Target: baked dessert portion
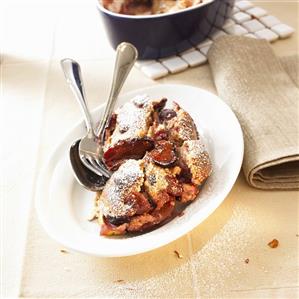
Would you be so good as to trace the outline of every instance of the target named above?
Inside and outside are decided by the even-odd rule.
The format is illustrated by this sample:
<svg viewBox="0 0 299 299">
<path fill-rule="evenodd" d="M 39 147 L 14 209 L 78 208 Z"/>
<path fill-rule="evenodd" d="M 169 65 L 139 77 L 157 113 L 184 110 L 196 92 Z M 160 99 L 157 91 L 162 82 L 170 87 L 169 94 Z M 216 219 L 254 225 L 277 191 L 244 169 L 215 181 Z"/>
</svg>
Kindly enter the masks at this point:
<svg viewBox="0 0 299 299">
<path fill-rule="evenodd" d="M 152 100 L 145 96 L 135 98 L 118 109 L 113 116 L 106 131 L 104 150 L 105 163 L 109 169 L 116 170 L 106 184 L 102 192 L 97 194 L 98 217 L 101 224 L 101 236 L 122 235 L 128 233 L 139 233 L 147 231 L 161 225 L 176 216 L 176 206 L 179 202 L 185 204 L 195 200 L 200 191 L 202 185 L 211 173 L 212 169 L 209 155 L 198 133 L 193 120 L 190 115 L 177 104 L 173 102 L 173 108 L 165 109 L 166 99 Z"/>
<path fill-rule="evenodd" d="M 102 5 L 107 9 L 116 13 L 131 15 L 161 14 L 162 13 L 173 12 L 204 3 L 212 0 L 102 0 Z"/>
<path fill-rule="evenodd" d="M 148 138 L 147 134 L 150 127 L 154 121 L 155 116 L 165 105 L 167 99 L 155 100 L 151 100 L 145 95 L 141 96 L 137 96 L 129 102 L 125 104 L 114 113 L 110 119 L 110 123 L 105 133 L 104 152 L 103 159 L 108 169 L 114 171 L 127 159 L 141 159 L 147 151 L 154 148 L 154 143 L 152 139 Z"/>
</svg>

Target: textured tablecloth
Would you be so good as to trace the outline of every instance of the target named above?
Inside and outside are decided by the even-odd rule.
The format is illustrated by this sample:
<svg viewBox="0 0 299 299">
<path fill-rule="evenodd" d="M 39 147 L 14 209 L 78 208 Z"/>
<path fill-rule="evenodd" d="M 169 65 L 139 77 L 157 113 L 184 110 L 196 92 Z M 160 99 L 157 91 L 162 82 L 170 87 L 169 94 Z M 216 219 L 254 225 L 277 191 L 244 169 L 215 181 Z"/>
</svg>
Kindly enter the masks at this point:
<svg viewBox="0 0 299 299">
<path fill-rule="evenodd" d="M 285 208 L 284 213 L 279 213 L 284 201 L 285 192 L 261 192 L 248 186 L 242 174 L 241 174 L 235 186 L 223 204 L 205 221 L 190 233 L 165 247 L 140 255 L 122 258 L 97 258 L 73 252 L 61 252 L 62 247 L 50 238 L 41 227 L 34 210 L 32 210 L 28 231 L 28 239 L 23 268 L 23 273 L 20 296 L 25 297 L 54 298 L 58 297 L 137 298 L 210 298 L 221 297 L 234 298 L 258 296 L 265 298 L 295 297 L 297 293 L 296 263 L 298 259 L 296 230 L 297 192 L 288 191 L 288 197 L 293 199 Z M 55 119 L 67 116 L 68 103 L 53 104 L 52 100 L 63 83 L 59 66 L 54 66 L 53 76 L 50 76 L 47 88 L 44 124 L 41 139 L 43 160 L 48 153 L 42 148 L 57 141 L 52 133 L 55 128 Z M 187 77 L 199 76 L 200 87 L 216 93 L 209 67 L 205 66 L 192 70 Z M 268 247 L 267 243 L 275 237 L 282 244 L 275 250 Z M 294 79 L 291 59 L 282 61 Z M 277 223 L 288 223 L 288 230 L 283 226 L 277 226 Z M 174 252 L 176 250 L 184 257 L 180 260 Z M 134 70 L 132 77 L 138 78 L 138 70 Z M 262 212 L 267 205 L 267 213 Z M 177 83 L 186 83 L 187 79 Z M 139 83 L 134 80 L 131 85 Z M 56 85 L 61 80 L 61 86 Z M 288 247 L 285 253 L 285 243 Z M 279 286 L 284 286 L 280 291 Z"/>
</svg>

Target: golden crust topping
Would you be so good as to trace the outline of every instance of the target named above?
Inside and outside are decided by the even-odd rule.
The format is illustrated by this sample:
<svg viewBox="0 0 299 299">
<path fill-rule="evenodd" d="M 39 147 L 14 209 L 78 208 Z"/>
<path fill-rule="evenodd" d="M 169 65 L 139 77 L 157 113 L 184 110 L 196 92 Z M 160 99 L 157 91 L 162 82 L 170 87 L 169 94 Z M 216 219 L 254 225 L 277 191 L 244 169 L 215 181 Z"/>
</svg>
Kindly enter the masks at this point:
<svg viewBox="0 0 299 299">
<path fill-rule="evenodd" d="M 168 186 L 167 176 L 171 174 L 169 170 L 165 168 L 158 166 L 145 157 L 146 162 L 145 163 L 145 180 L 144 184 L 146 192 L 150 195 L 152 199 L 156 198 L 159 193 L 166 190 Z"/>
<path fill-rule="evenodd" d="M 197 185 L 201 185 L 207 177 L 208 178 L 212 171 L 212 168 L 210 158 L 205 146 L 200 140 L 188 140 L 190 141 L 185 141 L 179 151 L 182 159 L 189 169 L 191 173 L 192 177 L 192 182 Z"/>
<path fill-rule="evenodd" d="M 169 130 L 170 134 L 170 139 L 174 142 L 180 145 L 185 141 L 190 140 L 194 140 L 198 139 L 198 134 L 196 128 L 196 127 L 192 118 L 186 111 L 181 108 L 178 104 L 174 103 L 174 107 L 173 109 L 176 113 L 176 117 L 173 118 L 166 122 L 166 128 Z"/>
<path fill-rule="evenodd" d="M 147 134 L 150 126 L 152 122 L 152 115 L 154 111 L 156 106 L 161 100 L 150 100 L 147 96 L 143 95 L 134 98 L 129 102 L 120 107 L 115 113 L 116 115 L 116 123 L 114 131 L 105 143 L 104 147 L 104 151 L 108 151 L 108 148 L 112 147 L 120 141 L 123 140 L 128 140 L 140 138 L 144 138 Z"/>
<path fill-rule="evenodd" d="M 126 203 L 126 197 L 135 192 L 139 193 L 144 182 L 143 163 L 141 160 L 128 160 L 113 174 L 106 184 L 100 196 L 99 206 L 101 213 L 105 216 L 116 217 L 126 217 L 131 216 L 135 213 L 135 209 L 133 207 L 134 203 Z"/>
</svg>

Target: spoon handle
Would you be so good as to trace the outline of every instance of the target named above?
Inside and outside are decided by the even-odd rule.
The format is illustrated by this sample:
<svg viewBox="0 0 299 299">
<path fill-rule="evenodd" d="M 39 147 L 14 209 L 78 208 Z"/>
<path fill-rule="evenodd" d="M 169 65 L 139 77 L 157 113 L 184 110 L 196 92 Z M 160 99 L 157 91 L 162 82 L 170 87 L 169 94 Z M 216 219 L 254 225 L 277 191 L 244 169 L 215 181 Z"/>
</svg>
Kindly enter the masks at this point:
<svg viewBox="0 0 299 299">
<path fill-rule="evenodd" d="M 84 117 L 87 129 L 89 135 L 94 135 L 92 118 L 90 114 L 87 106 L 85 93 L 81 74 L 81 69 L 79 64 L 75 61 L 69 58 L 68 58 L 61 60 L 61 65 L 64 72 L 65 77 L 79 104 L 84 115 Z"/>
<path fill-rule="evenodd" d="M 137 49 L 131 44 L 126 42 L 122 42 L 124 43 L 119 44 L 117 48 L 116 62 L 115 63 L 114 70 L 113 79 L 109 96 L 103 116 L 99 125 L 96 131 L 96 135 L 100 138 L 102 138 L 103 133 L 106 126 L 114 109 L 117 98 L 122 87 L 138 56 Z"/>
</svg>

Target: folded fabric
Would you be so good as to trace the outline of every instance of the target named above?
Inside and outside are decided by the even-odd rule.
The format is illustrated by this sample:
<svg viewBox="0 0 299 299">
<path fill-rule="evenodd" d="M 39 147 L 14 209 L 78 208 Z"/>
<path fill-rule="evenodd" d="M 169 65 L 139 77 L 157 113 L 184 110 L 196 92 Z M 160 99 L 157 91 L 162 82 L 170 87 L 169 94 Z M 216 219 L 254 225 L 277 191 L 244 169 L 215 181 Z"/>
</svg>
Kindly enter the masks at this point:
<svg viewBox="0 0 299 299">
<path fill-rule="evenodd" d="M 251 186 L 262 189 L 299 189 L 299 132 L 298 127 L 299 119 L 298 58 L 285 58 L 281 61 L 274 53 L 267 41 L 243 37 L 233 36 L 219 37 L 209 51 L 208 57 L 217 91 L 220 97 L 232 108 L 239 120 L 244 134 L 244 152 L 243 171 L 248 182 Z"/>
</svg>

